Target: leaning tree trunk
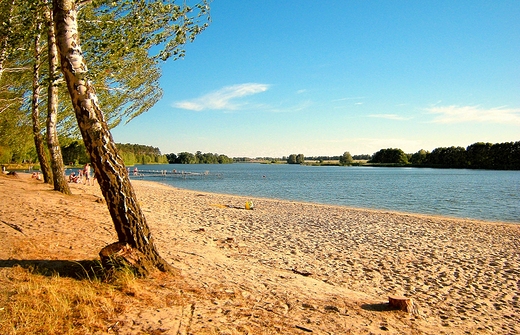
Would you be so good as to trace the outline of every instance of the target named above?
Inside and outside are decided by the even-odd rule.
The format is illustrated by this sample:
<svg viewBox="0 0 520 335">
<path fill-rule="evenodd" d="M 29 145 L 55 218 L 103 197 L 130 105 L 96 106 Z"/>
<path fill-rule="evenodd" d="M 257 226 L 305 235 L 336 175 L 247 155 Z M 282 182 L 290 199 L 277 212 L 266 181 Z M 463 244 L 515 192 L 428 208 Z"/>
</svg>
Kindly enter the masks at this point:
<svg viewBox="0 0 520 335">
<path fill-rule="evenodd" d="M 97 179 L 111 215 L 120 243 L 127 244 L 143 253 L 147 261 L 164 272 L 173 269 L 158 253 L 152 236 L 142 211 L 139 205 L 126 168 L 122 159 L 117 150 L 102 111 L 99 105 L 93 85 L 88 79 L 88 71 L 80 46 L 76 19 L 77 15 L 74 0 L 53 0 L 54 18 L 60 55 L 62 72 L 66 81 L 80 130 Z"/>
<path fill-rule="evenodd" d="M 53 13 L 50 8 L 46 8 L 47 12 L 48 36 L 48 51 L 49 73 L 48 94 L 47 137 L 47 143 L 51 159 L 52 173 L 54 186 L 54 190 L 70 195 L 72 194 L 65 175 L 65 170 L 61 150 L 59 144 L 57 133 L 58 96 L 58 75 L 58 52 L 56 42 L 55 31 L 53 21 Z"/>
<path fill-rule="evenodd" d="M 37 155 L 40 164 L 40 168 L 44 177 L 44 182 L 49 184 L 53 183 L 52 174 L 47 157 L 45 152 L 44 141 L 43 137 L 41 133 L 39 115 L 39 99 L 40 95 L 39 70 L 41 63 L 40 33 L 41 29 L 40 12 L 36 10 L 36 34 L 34 42 L 34 56 L 33 79 L 32 111 L 33 133 Z"/>
</svg>

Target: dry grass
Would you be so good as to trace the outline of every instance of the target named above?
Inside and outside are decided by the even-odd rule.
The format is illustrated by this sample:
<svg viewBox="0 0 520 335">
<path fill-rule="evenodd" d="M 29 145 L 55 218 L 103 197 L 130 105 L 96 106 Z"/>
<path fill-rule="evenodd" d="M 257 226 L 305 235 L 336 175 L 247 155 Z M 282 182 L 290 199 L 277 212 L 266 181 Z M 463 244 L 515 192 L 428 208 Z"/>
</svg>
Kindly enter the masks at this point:
<svg viewBox="0 0 520 335">
<path fill-rule="evenodd" d="M 123 288 L 125 284 L 116 285 L 98 280 L 91 280 L 87 279 L 79 280 L 56 275 L 48 276 L 37 273 L 34 268 L 24 268 L 16 266 L 1 272 L 0 282 L 3 288 L 0 298 L 1 309 L 0 320 L 0 333 L 5 334 L 76 334 L 95 333 L 101 330 L 105 330 L 113 318 L 124 309 L 125 294 Z"/>
<path fill-rule="evenodd" d="M 151 292 L 155 291 L 154 287 L 157 283 L 152 279 L 138 279 L 129 271 L 124 270 L 111 275 L 105 274 L 101 276 L 86 272 L 83 278 L 64 277 L 57 273 L 49 275 L 37 268 L 31 267 L 14 266 L 10 268 L 3 268 L 0 272 L 0 284 L 2 288 L 0 292 L 0 334 L 92 334 L 108 332 L 118 316 L 134 306 L 160 306 L 166 303 L 170 305 L 180 302 L 174 295 L 160 302 Z"/>
</svg>

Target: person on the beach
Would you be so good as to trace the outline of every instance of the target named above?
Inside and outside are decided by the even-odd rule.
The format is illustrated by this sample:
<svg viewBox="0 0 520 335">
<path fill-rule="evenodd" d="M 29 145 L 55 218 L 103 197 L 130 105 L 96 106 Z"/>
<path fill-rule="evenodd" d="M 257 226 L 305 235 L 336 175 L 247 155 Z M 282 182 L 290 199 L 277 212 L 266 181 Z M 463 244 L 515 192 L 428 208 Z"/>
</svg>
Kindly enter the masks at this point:
<svg viewBox="0 0 520 335">
<path fill-rule="evenodd" d="M 85 179 L 84 184 L 88 184 L 89 186 L 91 185 L 90 174 L 90 167 L 89 163 L 86 163 L 83 170 L 83 174 Z"/>
<path fill-rule="evenodd" d="M 138 169 L 139 168 L 135 167 L 133 172 L 134 176 L 137 176 L 138 174 Z"/>
</svg>

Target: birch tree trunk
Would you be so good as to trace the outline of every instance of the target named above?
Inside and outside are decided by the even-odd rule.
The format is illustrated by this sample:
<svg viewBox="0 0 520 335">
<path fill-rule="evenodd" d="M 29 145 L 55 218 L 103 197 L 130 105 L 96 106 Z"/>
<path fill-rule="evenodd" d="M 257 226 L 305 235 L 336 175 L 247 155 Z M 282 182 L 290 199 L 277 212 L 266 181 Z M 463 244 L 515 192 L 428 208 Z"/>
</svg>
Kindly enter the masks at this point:
<svg viewBox="0 0 520 335">
<path fill-rule="evenodd" d="M 45 152 L 44 141 L 43 137 L 41 133 L 39 116 L 40 80 L 39 72 L 40 73 L 41 58 L 40 35 L 42 23 L 40 19 L 41 13 L 36 10 L 36 33 L 34 41 L 34 55 L 33 78 L 32 110 L 33 134 L 36 150 L 42 173 L 44 177 L 44 182 L 51 184 L 53 183 L 52 174 L 47 157 Z"/>
<path fill-rule="evenodd" d="M 55 30 L 53 22 L 53 13 L 49 6 L 46 8 L 47 14 L 48 53 L 49 73 L 48 96 L 47 107 L 48 105 L 47 126 L 47 143 L 50 154 L 51 161 L 54 190 L 70 195 L 72 194 L 66 178 L 62 155 L 57 134 L 58 95 L 58 74 L 58 52 L 56 42 Z"/>
<path fill-rule="evenodd" d="M 57 39 L 61 63 L 61 68 L 67 84 L 79 127 L 97 179 L 105 199 L 117 233 L 119 242 L 137 249 L 145 256 L 147 266 L 148 262 L 163 271 L 169 271 L 173 269 L 158 253 L 144 215 L 139 205 L 129 178 L 128 172 L 121 157 L 118 152 L 99 104 L 93 85 L 89 80 L 87 66 L 81 50 L 76 19 L 77 15 L 74 0 L 53 0 L 54 20 L 56 27 Z"/>
</svg>

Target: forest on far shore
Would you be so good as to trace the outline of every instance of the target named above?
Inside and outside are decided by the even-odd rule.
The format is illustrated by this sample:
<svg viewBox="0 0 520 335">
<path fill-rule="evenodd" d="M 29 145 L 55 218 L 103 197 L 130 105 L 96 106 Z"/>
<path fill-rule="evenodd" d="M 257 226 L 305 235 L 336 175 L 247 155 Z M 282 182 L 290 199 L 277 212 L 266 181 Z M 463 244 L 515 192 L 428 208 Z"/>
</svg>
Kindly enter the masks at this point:
<svg viewBox="0 0 520 335">
<path fill-rule="evenodd" d="M 279 164 L 298 164 L 331 166 L 336 165 L 348 166 L 352 165 L 363 166 L 390 166 L 397 167 L 401 166 L 447 168 L 460 168 L 506 170 L 520 170 L 520 141 L 493 144 L 481 142 L 474 143 L 465 148 L 458 146 L 436 148 L 430 152 L 422 149 L 415 153 L 409 154 L 398 148 L 392 148 L 382 149 L 371 155 L 352 155 L 347 151 L 337 156 L 305 156 L 301 154 L 292 154 L 285 157 L 235 157 L 231 158 L 222 154 L 197 152 L 193 153 L 186 152 L 162 154 L 159 148 L 140 144 L 116 143 L 117 147 L 126 165 L 130 166 L 138 164 L 222 164 L 255 162 Z M 83 141 L 79 140 L 73 140 L 61 147 L 64 163 L 68 165 L 82 165 L 89 161 Z M 0 163 L 5 164 L 23 163 L 16 161 Z"/>
<path fill-rule="evenodd" d="M 465 168 L 503 170 L 520 170 L 520 141 L 494 144 L 490 143 L 478 142 L 470 145 L 466 148 L 460 147 L 440 147 L 430 151 L 420 150 L 413 154 L 408 154 L 397 148 L 382 149 L 372 155 L 351 155 L 348 151 L 339 156 L 308 156 L 291 154 L 287 157 L 275 158 L 270 157 L 256 158 L 231 158 L 222 154 L 203 153 L 199 150 L 194 154 L 187 152 L 176 154 L 170 153 L 163 156 L 158 148 L 132 144 L 117 144 L 125 159 L 125 163 L 146 164 L 156 163 L 185 164 L 226 164 L 236 162 L 249 162 L 253 161 L 273 163 L 305 164 L 311 161 L 315 161 L 317 165 L 363 165 L 427 167 L 442 168 Z"/>
<path fill-rule="evenodd" d="M 504 170 L 520 170 L 520 141 L 494 144 L 490 143 L 479 142 L 472 144 L 466 148 L 460 147 L 439 147 L 430 152 L 422 149 L 413 154 L 408 154 L 398 148 L 392 148 L 382 149 L 372 155 L 357 155 L 351 156 L 349 152 L 344 152 L 342 156 L 324 157 L 306 157 L 302 154 L 291 154 L 286 160 L 288 164 L 338 165 L 349 166 L 347 165 L 392 166 L 396 167 L 403 166 L 443 168 L 458 168 L 481 169 Z M 331 164 L 330 160 L 337 163 Z"/>
<path fill-rule="evenodd" d="M 413 154 L 406 154 L 400 149 L 383 149 L 375 153 L 368 162 L 374 164 L 393 164 L 399 166 L 409 166 L 451 168 L 487 169 L 498 170 L 520 170 L 520 141 L 493 144 L 480 142 L 469 145 L 467 148 L 460 147 L 440 147 L 435 149 L 431 152 L 421 150 Z"/>
</svg>

